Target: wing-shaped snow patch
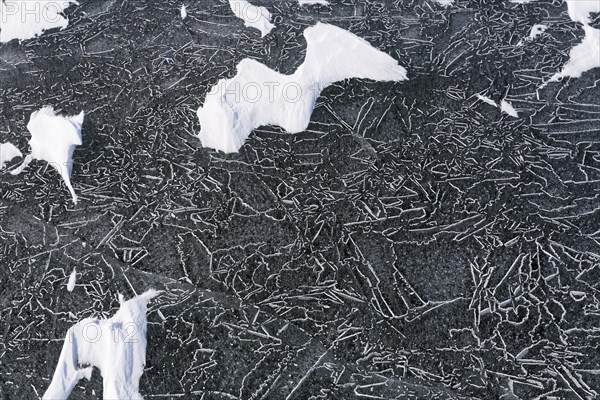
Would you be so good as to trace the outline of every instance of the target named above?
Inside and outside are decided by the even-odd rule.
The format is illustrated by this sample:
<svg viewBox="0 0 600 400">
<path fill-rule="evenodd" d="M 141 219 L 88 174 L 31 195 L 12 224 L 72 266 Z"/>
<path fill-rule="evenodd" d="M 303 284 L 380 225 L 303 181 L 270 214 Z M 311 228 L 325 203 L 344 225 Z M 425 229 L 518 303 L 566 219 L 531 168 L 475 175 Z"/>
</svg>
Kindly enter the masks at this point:
<svg viewBox="0 0 600 400">
<path fill-rule="evenodd" d="M 392 57 L 371 46 L 368 42 L 343 29 L 327 24 L 319 23 L 303 31 L 307 44 L 306 59 L 293 75 L 281 74 L 252 59 L 244 59 L 238 64 L 236 77 L 219 81 L 206 96 L 204 103 L 197 111 L 201 126 L 199 137 L 203 146 L 227 152 L 237 152 L 254 128 L 266 125 L 277 125 L 291 133 L 301 132 L 307 128 L 317 99 L 323 89 L 335 82 L 351 78 L 360 78 L 381 81 L 399 81 L 407 79 L 405 69 Z"/>
<path fill-rule="evenodd" d="M 156 296 L 158 292 L 150 290 L 121 304 L 120 308 L 111 319 L 100 319 L 88 318 L 81 321 L 68 330 L 51 384 L 43 396 L 43 400 L 66 400 L 79 380 L 84 377 L 91 378 L 92 367 L 98 367 L 103 377 L 103 399 L 142 400 L 138 387 L 145 366 L 147 337 L 147 324 L 146 314 L 148 301 Z"/>
<path fill-rule="evenodd" d="M 68 19 L 63 16 L 63 11 L 73 3 L 78 4 L 76 0 L 29 0 L 25 1 L 21 0 L 4 0 L 0 2 L 0 42 L 8 42 L 14 39 L 24 40 L 33 38 L 41 34 L 47 30 L 56 28 L 65 29 L 68 24 Z"/>
<path fill-rule="evenodd" d="M 14 175 L 21 173 L 29 164 L 34 159 L 46 161 L 54 167 L 61 176 L 72 196 L 74 203 L 78 200 L 70 181 L 72 169 L 72 157 L 75 147 L 82 144 L 81 129 L 84 118 L 84 111 L 75 116 L 61 116 L 57 115 L 52 107 L 45 107 L 38 111 L 32 113 L 27 127 L 32 136 L 29 142 L 31 149 L 31 154 L 27 155 L 22 164 L 10 173 Z"/>
<path fill-rule="evenodd" d="M 22 157 L 21 151 L 15 146 L 11 143 L 0 143 L 0 169 L 3 169 L 7 163 L 18 157 Z"/>
<path fill-rule="evenodd" d="M 244 21 L 246 27 L 251 27 L 260 30 L 262 38 L 265 36 L 276 26 L 271 23 L 271 14 L 266 8 L 253 5 L 246 0 L 229 0 L 230 6 L 236 16 Z"/>
</svg>

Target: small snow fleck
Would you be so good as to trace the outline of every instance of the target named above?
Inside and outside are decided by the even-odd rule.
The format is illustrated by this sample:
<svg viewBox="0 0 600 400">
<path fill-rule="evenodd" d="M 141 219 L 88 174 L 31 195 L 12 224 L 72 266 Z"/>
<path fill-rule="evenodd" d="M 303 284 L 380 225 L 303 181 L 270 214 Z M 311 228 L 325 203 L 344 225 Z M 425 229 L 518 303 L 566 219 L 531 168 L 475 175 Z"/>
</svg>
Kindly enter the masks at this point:
<svg viewBox="0 0 600 400">
<path fill-rule="evenodd" d="M 181 12 L 181 18 L 184 19 L 187 17 L 187 12 L 185 4 L 184 3 L 181 7 L 180 14 Z"/>
<path fill-rule="evenodd" d="M 74 289 L 76 284 L 76 269 L 74 268 L 69 278 L 67 286 L 67 290 L 71 293 Z"/>
<path fill-rule="evenodd" d="M 501 111 L 513 117 L 518 118 L 518 113 L 512 105 L 508 101 L 504 100 L 502 100 L 500 104 Z"/>
<path fill-rule="evenodd" d="M 495 101 L 488 97 L 480 94 L 477 94 L 476 97 L 480 100 L 492 106 L 497 107 L 497 105 Z"/>
</svg>

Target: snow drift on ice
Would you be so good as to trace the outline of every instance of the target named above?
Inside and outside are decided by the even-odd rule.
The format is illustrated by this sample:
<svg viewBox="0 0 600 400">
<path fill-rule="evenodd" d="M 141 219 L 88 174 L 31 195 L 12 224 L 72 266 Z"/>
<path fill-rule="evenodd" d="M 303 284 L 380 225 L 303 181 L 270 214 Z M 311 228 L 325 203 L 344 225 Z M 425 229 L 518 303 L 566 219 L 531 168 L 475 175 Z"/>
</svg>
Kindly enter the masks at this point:
<svg viewBox="0 0 600 400">
<path fill-rule="evenodd" d="M 301 132 L 307 128 L 317 99 L 323 89 L 335 82 L 351 78 L 360 78 L 381 81 L 399 81 L 407 79 L 405 69 L 392 57 L 371 46 L 368 42 L 341 28 L 323 23 L 318 24 L 303 31 L 307 44 L 306 57 L 302 65 L 291 75 L 281 74 L 252 59 L 244 59 L 238 64 L 236 77 L 219 81 L 206 96 L 204 103 L 197 111 L 201 126 L 199 137 L 203 146 L 227 152 L 237 152 L 254 128 L 266 125 L 277 125 L 291 133 Z"/>
<path fill-rule="evenodd" d="M 21 173 L 29 164 L 34 159 L 45 161 L 52 165 L 61 176 L 64 182 L 71 194 L 75 205 L 78 199 L 72 186 L 70 180 L 72 169 L 72 157 L 75 147 L 82 144 L 81 128 L 84 120 L 84 111 L 76 116 L 70 116 L 66 117 L 57 115 L 52 107 L 45 107 L 38 111 L 32 113 L 27 127 L 32 136 L 29 142 L 31 149 L 31 154 L 27 155 L 21 165 L 10 173 L 14 175 Z"/>
<path fill-rule="evenodd" d="M 93 367 L 98 367 L 103 378 L 103 398 L 109 400 L 119 399 L 126 400 L 143 400 L 138 388 L 145 364 L 147 337 L 147 323 L 146 314 L 148 301 L 155 297 L 159 292 L 151 290 L 120 304 L 120 308 L 111 319 L 86 318 L 70 328 L 67 333 L 55 372 L 51 383 L 43 396 L 42 400 L 66 400 L 77 383 L 84 377 L 90 380 Z"/>
<path fill-rule="evenodd" d="M 15 146 L 11 143 L 0 143 L 0 170 L 4 168 L 6 164 L 15 158 L 22 157 L 21 151 Z"/>
<path fill-rule="evenodd" d="M 560 81 L 562 78 L 569 77 L 577 78 L 581 77 L 583 73 L 592 69 L 600 67 L 600 30 L 589 25 L 591 21 L 590 16 L 591 13 L 600 13 L 600 0 L 565 0 L 568 6 L 568 13 L 571 20 L 583 24 L 583 28 L 585 35 L 581 43 L 572 48 L 569 54 L 569 59 L 561 71 L 556 73 L 546 82 L 539 87 L 544 88 L 548 83 Z"/>
<path fill-rule="evenodd" d="M 25 1 L 9 0 L 4 1 L 0 1 L 0 42 L 8 42 L 14 39 L 24 40 L 33 38 L 41 34 L 47 30 L 56 28 L 65 29 L 68 24 L 68 19 L 63 16 L 62 12 L 72 4 L 78 2 L 74 0 L 29 0 Z"/>
</svg>

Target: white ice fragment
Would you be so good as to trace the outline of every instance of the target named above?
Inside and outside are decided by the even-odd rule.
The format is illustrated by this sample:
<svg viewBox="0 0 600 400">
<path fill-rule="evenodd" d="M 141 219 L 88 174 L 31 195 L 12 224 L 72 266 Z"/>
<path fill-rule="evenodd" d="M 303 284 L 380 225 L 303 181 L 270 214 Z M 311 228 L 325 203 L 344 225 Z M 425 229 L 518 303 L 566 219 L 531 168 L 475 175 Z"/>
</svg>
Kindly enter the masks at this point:
<svg viewBox="0 0 600 400">
<path fill-rule="evenodd" d="M 103 378 L 103 399 L 143 400 L 139 390 L 139 382 L 144 370 L 146 356 L 147 332 L 147 323 L 146 314 L 148 301 L 156 296 L 158 292 L 150 290 L 121 304 L 120 308 L 111 319 L 86 318 L 70 328 L 67 333 L 53 378 L 42 399 L 47 400 L 66 400 L 77 383 L 84 377 L 90 379 L 93 367 L 98 367 Z"/>
<path fill-rule="evenodd" d="M 73 3 L 78 4 L 75 0 L 29 0 L 25 1 L 21 0 L 4 0 L 0 2 L 0 42 L 8 42 L 14 39 L 24 40 L 33 38 L 41 34 L 47 30 L 56 28 L 65 29 L 68 24 L 68 19 L 63 16 L 63 11 Z"/>
<path fill-rule="evenodd" d="M 38 111 L 32 113 L 27 127 L 32 136 L 29 142 L 31 149 L 31 154 L 27 155 L 21 165 L 10 173 L 14 175 L 21 173 L 29 164 L 34 159 L 45 161 L 52 165 L 61 176 L 72 196 L 75 205 L 78 199 L 72 186 L 70 180 L 72 169 L 72 157 L 75 147 L 82 144 L 81 129 L 84 118 L 84 114 L 83 110 L 79 115 L 66 117 L 57 115 L 52 107 L 45 107 Z"/>
<path fill-rule="evenodd" d="M 327 5 L 330 3 L 326 0 L 298 0 L 298 2 L 301 6 L 304 5 L 312 5 L 316 4 L 323 5 Z"/>
<path fill-rule="evenodd" d="M 11 143 L 0 143 L 0 170 L 4 168 L 5 164 L 18 157 L 22 157 L 21 151 L 15 146 Z"/>
<path fill-rule="evenodd" d="M 187 10 L 185 4 L 182 4 L 180 11 L 181 18 L 183 19 L 187 18 Z"/>
<path fill-rule="evenodd" d="M 518 113 L 512 105 L 512 104 L 505 100 L 502 100 L 500 104 L 501 111 L 513 117 L 518 118 Z"/>
<path fill-rule="evenodd" d="M 76 270 L 75 267 L 70 275 L 67 285 L 67 289 L 70 293 L 71 292 L 74 290 L 76 284 L 76 280 L 77 274 L 76 275 Z"/>
<path fill-rule="evenodd" d="M 265 36 L 276 26 L 271 23 L 271 14 L 266 8 L 253 5 L 246 0 L 229 0 L 230 6 L 236 17 L 240 18 L 245 22 L 245 26 L 254 28 L 260 30 L 262 38 Z"/>
<path fill-rule="evenodd" d="M 510 0 L 511 3 L 522 4 L 526 4 L 537 0 Z"/>
<path fill-rule="evenodd" d="M 391 56 L 373 47 L 365 40 L 343 29 L 332 25 L 319 23 L 303 31 L 307 44 L 306 56 L 302 65 L 291 75 L 281 74 L 252 59 L 244 59 L 238 64 L 236 77 L 222 80 L 208 92 L 203 105 L 196 111 L 201 125 L 199 137 L 203 146 L 227 152 L 237 152 L 254 128 L 266 125 L 277 125 L 291 133 L 303 132 L 308 126 L 316 101 L 322 90 L 331 84 L 345 79 L 356 78 L 369 79 L 377 81 L 399 81 L 407 79 L 405 69 Z"/>
</svg>

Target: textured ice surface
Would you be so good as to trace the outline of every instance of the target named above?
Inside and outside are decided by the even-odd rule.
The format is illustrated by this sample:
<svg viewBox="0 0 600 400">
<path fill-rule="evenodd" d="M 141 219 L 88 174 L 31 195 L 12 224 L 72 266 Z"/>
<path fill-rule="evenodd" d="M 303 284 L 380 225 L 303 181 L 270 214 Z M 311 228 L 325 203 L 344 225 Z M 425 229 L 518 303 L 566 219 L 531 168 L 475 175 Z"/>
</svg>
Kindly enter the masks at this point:
<svg viewBox="0 0 600 400">
<path fill-rule="evenodd" d="M 110 318 L 118 308 L 117 292 L 142 293 L 149 288 L 166 290 L 148 314 L 146 364 L 139 391 L 149 399 L 304 399 L 594 399 L 600 398 L 597 309 L 600 201 L 599 67 L 538 92 L 538 86 L 567 64 L 570 50 L 584 39 L 583 25 L 572 21 L 564 1 L 539 0 L 523 6 L 503 1 L 456 1 L 451 8 L 438 6 L 431 1 L 331 0 L 331 6 L 299 6 L 297 1 L 249 0 L 272 11 L 277 27 L 264 39 L 232 14 L 227 0 L 86 1 L 71 11 L 69 27 L 23 43 L 0 44 L 0 143 L 10 142 L 27 154 L 26 126 L 31 113 L 48 103 L 74 114 L 86 109 L 84 145 L 76 148 L 72 180 L 83 206 L 70 207 L 70 197 L 49 165 L 40 161 L 22 178 L 0 174 L 0 399 L 39 399 L 50 383 L 68 328 L 85 317 Z M 238 154 L 220 154 L 200 147 L 197 111 L 207 91 L 221 79 L 234 77 L 237 63 L 250 57 L 281 73 L 292 74 L 303 63 L 306 46 L 302 31 L 320 20 L 347 29 L 397 60 L 409 71 L 409 81 L 376 83 L 355 79 L 334 84 L 320 94 L 308 129 L 294 136 L 269 125 L 257 128 Z M 102 399 L 102 380 L 98 373 L 90 382 L 80 381 L 68 400 Z M 520 114 L 516 119 L 472 96 L 478 92 L 499 104 L 506 98 Z M 548 31 L 518 48 L 534 24 L 548 24 Z M 65 287 L 75 265 L 78 281 L 72 294 Z M 182 3 L 189 9 L 185 24 L 179 15 Z"/>
<path fill-rule="evenodd" d="M 21 173 L 29 164 L 33 159 L 47 161 L 61 176 L 72 196 L 74 203 L 77 203 L 78 198 L 71 184 L 70 180 L 72 169 L 72 157 L 75 147 L 82 144 L 81 129 L 83 123 L 84 115 L 83 110 L 79 115 L 66 117 L 57 115 L 52 107 L 46 107 L 38 111 L 32 113 L 27 127 L 31 134 L 31 138 L 29 142 L 32 152 L 28 155 L 20 166 L 11 172 L 14 175 Z"/>
<path fill-rule="evenodd" d="M 0 169 L 4 168 L 6 164 L 15 158 L 22 157 L 21 151 L 15 146 L 11 143 L 0 143 Z"/>
<path fill-rule="evenodd" d="M 77 3 L 77 1 L 71 0 L 6 0 L 0 2 L 0 42 L 8 42 L 14 39 L 24 40 L 32 38 L 41 34 L 47 30 L 57 28 L 63 29 L 67 27 L 68 23 L 68 19 L 63 16 L 62 12 L 73 3 Z"/>
<path fill-rule="evenodd" d="M 360 78 L 381 81 L 399 81 L 407 79 L 405 70 L 395 59 L 373 47 L 366 41 L 347 31 L 332 25 L 319 23 L 303 31 L 307 44 L 306 57 L 303 64 L 291 75 L 281 74 L 252 59 L 244 59 L 237 65 L 237 73 L 234 78 L 219 81 L 207 96 L 203 105 L 196 111 L 201 125 L 199 136 L 203 146 L 227 152 L 237 152 L 254 128 L 265 125 L 277 125 L 291 133 L 299 133 L 307 128 L 317 99 L 323 89 L 335 82 L 351 78 Z"/>
<path fill-rule="evenodd" d="M 143 373 L 146 361 L 147 327 L 146 311 L 148 302 L 157 295 L 156 291 L 151 290 L 122 303 L 116 314 L 110 319 L 85 318 L 68 330 L 52 381 L 44 395 L 42 400 L 66 400 L 78 381 L 84 377 L 91 378 L 92 367 L 98 367 L 103 378 L 103 399 L 108 400 L 122 399 L 133 400 L 143 399 L 139 392 L 139 381 Z"/>
<path fill-rule="evenodd" d="M 271 13 L 264 7 L 256 6 L 245 0 L 230 0 L 229 2 L 232 10 L 236 16 L 245 22 L 245 26 L 254 28 L 260 30 L 263 37 L 267 35 L 275 26 L 271 22 Z"/>
</svg>

